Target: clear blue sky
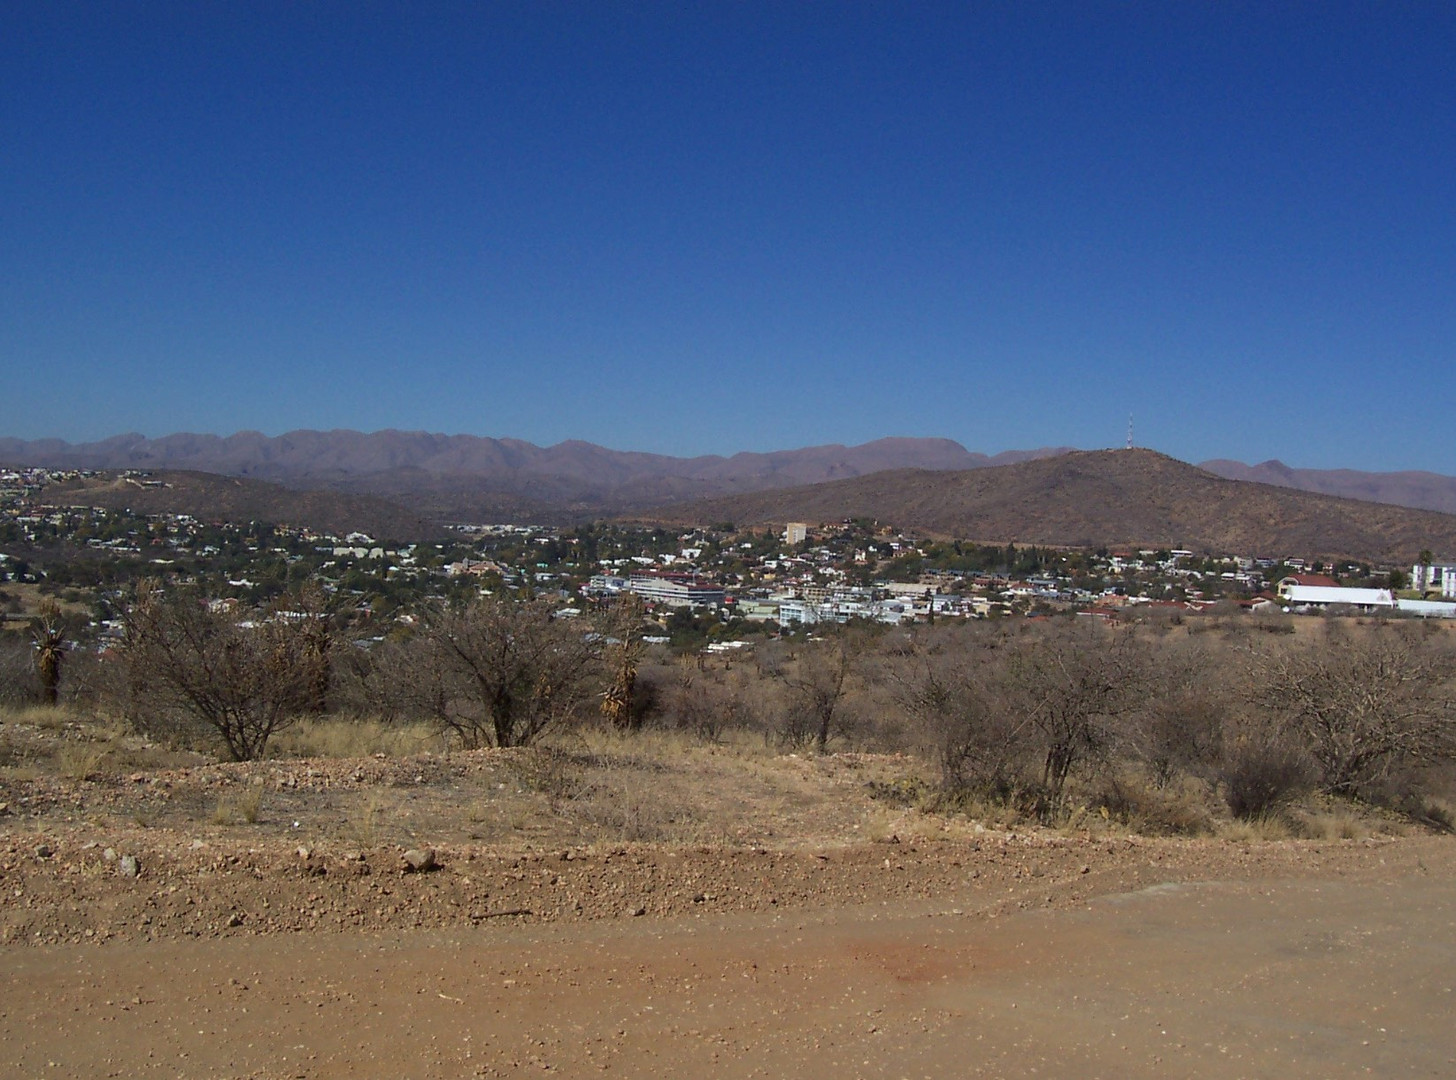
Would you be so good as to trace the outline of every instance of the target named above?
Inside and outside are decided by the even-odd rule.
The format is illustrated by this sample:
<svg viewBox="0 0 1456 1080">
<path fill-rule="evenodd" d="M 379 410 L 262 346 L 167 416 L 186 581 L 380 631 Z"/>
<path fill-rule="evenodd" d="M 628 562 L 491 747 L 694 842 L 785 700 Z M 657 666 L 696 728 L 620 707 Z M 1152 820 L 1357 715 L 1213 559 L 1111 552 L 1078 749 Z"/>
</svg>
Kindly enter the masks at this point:
<svg viewBox="0 0 1456 1080">
<path fill-rule="evenodd" d="M 0 17 L 0 435 L 88 440 L 125 432 L 407 428 L 690 454 L 936 434 L 978 449 L 1120 445 L 1132 412 L 1140 443 L 1191 461 L 1220 456 L 1322 467 L 1456 469 L 1449 402 L 1456 380 L 1456 4 L 1436 3 L 603 3 L 109 3 L 14 0 Z"/>
</svg>

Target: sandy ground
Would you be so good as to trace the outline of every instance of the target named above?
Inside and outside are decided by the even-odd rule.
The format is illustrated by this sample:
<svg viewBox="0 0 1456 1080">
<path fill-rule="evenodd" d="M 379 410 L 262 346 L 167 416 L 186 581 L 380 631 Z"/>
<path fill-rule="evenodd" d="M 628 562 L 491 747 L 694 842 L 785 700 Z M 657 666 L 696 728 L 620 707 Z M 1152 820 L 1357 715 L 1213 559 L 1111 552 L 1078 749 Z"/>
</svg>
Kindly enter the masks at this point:
<svg viewBox="0 0 1456 1080">
<path fill-rule="evenodd" d="M 883 798 L 915 776 L 908 758 L 847 754 L 808 758 L 676 745 L 529 755 L 500 751 L 200 765 L 49 714 L 0 726 L 0 1078 L 445 1078 L 485 1076 L 1190 1077 L 1456 1076 L 1456 840 L 1380 818 L 1332 830 L 1344 840 L 1161 838 L 1133 835 L 1093 814 L 1080 830 L 1048 831 L 932 814 Z M 407 850 L 429 849 L 436 868 L 412 872 Z"/>
<path fill-rule="evenodd" d="M 925 1077 L 1307 1077 L 1456 1075 L 1452 985 L 1456 985 L 1456 845 L 1441 837 L 1241 845 L 1222 842 L 1001 839 L 839 849 L 820 855 L 746 851 L 692 855 L 646 848 L 541 857 L 589 882 L 610 877 L 610 856 L 635 868 L 635 887 L 648 901 L 586 917 L 443 918 L 423 927 L 326 925 L 311 932 L 205 920 L 206 934 L 156 917 L 142 924 L 123 900 L 165 892 L 164 878 L 77 877 L 120 929 L 103 943 L 33 944 L 29 934 L 0 949 L 0 1075 L 8 1077 L 439 1077 L 527 1075 Z M 481 859 L 443 851 L 441 872 L 331 878 L 339 887 L 389 879 L 400 893 L 487 882 Z M 26 888 L 41 894 L 60 853 L 13 868 L 4 881 L 10 913 Z M 263 891 L 286 907 L 307 877 L 281 871 Z M 746 881 L 757 883 L 731 905 L 696 899 Z M 678 906 L 651 900 L 675 892 L 688 897 Z M 172 881 L 205 884 L 179 869 Z"/>
</svg>

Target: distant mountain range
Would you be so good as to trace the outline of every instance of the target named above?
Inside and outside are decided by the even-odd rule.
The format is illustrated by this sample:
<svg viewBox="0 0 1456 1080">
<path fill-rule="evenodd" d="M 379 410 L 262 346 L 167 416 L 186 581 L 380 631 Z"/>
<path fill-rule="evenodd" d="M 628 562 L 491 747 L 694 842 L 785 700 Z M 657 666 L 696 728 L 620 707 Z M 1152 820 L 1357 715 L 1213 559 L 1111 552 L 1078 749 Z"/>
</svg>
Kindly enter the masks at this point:
<svg viewBox="0 0 1456 1080">
<path fill-rule="evenodd" d="M 799 521 L 813 524 L 868 517 L 909 532 L 988 542 L 1096 548 L 1151 547 L 1272 557 L 1314 555 L 1401 564 L 1411 562 L 1421 549 L 1456 553 L 1456 515 L 1353 500 L 1223 477 L 1147 449 L 1071 453 L 997 468 L 965 471 L 893 470 L 851 479 L 708 500 L 654 511 L 651 519 L 677 523 L 734 522 L 739 528 Z"/>
<path fill-rule="evenodd" d="M 641 510 L 692 500 L 806 485 L 903 469 L 962 471 L 1021 463 L 1072 453 L 1067 446 L 981 455 L 945 438 L 886 438 L 856 446 L 827 445 L 794 450 L 685 458 L 615 450 L 575 440 L 544 448 L 521 440 L 389 430 L 375 432 L 302 430 L 275 437 L 247 431 L 226 437 L 182 433 L 151 439 L 135 433 L 87 444 L 0 438 L 0 463 L 111 469 L 190 470 L 271 481 L 295 488 L 322 489 L 381 496 L 432 519 L 536 519 L 540 521 Z M 1456 514 L 1456 478 L 1423 472 L 1368 473 L 1351 470 L 1295 470 L 1273 460 L 1254 466 L 1218 459 L 1201 466 L 1215 475 L 1341 497 Z"/>
<path fill-rule="evenodd" d="M 1090 547 L 1154 546 L 1277 557 L 1294 554 L 1408 563 L 1422 549 L 1456 556 L 1456 515 L 1372 500 L 1397 497 L 1456 507 L 1456 480 L 1431 474 L 1294 471 L 1272 462 L 1252 467 L 1233 462 L 1211 462 L 1223 475 L 1148 450 L 1083 452 L 1057 448 L 988 457 L 939 439 L 885 439 L 855 447 L 825 446 L 794 451 L 685 459 L 615 451 L 576 441 L 545 448 L 518 441 L 394 432 L 299 432 L 273 439 L 249 433 L 226 438 L 181 435 L 155 440 L 130 435 L 91 445 L 0 440 L 0 463 L 147 471 L 166 483 L 146 486 L 108 473 L 51 487 L 46 498 L 153 513 L 183 512 L 204 518 L 288 522 L 337 533 L 356 529 L 395 540 L 435 537 L 451 521 L 533 521 L 548 525 L 604 516 L 700 525 L 730 520 L 741 527 L 868 517 L 905 530 L 987 542 Z M 1367 502 L 1338 496 L 1352 490 Z"/>
<path fill-rule="evenodd" d="M 1273 460 L 1251 466 L 1235 461 L 1219 459 L 1203 462 L 1200 468 L 1229 479 L 1250 481 L 1340 497 L 1439 511 L 1445 513 L 1456 513 L 1456 478 L 1430 472 L 1410 471 L 1375 473 L 1344 469 L 1334 470 L 1295 469 Z"/>
<path fill-rule="evenodd" d="M 544 448 L 520 440 L 388 430 L 372 433 L 338 431 L 297 431 L 273 438 L 247 431 L 227 437 L 178 433 L 153 440 L 133 433 L 90 444 L 0 439 L 0 463 L 103 469 L 190 470 L 271 481 L 297 488 L 321 488 L 382 496 L 437 518 L 532 517 L 545 521 L 562 517 L 635 510 L 690 499 L 820 482 L 900 468 L 954 470 L 994 466 L 1064 453 L 1067 447 L 984 456 L 946 439 L 887 438 L 853 447 L 831 445 L 786 451 L 686 458 L 614 450 L 575 440 Z"/>
</svg>

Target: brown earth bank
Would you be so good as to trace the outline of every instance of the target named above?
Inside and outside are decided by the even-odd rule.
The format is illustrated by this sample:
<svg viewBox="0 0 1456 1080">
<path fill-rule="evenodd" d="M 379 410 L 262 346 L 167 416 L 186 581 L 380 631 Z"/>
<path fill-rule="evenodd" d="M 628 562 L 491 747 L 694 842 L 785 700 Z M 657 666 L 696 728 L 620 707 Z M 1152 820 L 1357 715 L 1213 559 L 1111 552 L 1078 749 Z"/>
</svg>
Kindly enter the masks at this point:
<svg viewBox="0 0 1456 1080">
<path fill-rule="evenodd" d="M 348 734 L 351 747 L 378 740 L 379 752 L 218 764 L 58 712 L 39 711 L 0 725 L 0 1077 L 174 1076 L 271 1078 L 648 1075 L 887 1077 L 998 1076 L 1451 1076 L 1456 1045 L 1449 1023 L 1456 943 L 1456 842 L 1372 810 L 1306 808 L 1310 840 L 1269 825 L 1188 838 L 1135 835 L 1113 817 L 1086 810 L 1055 831 L 963 812 L 927 812 L 915 798 L 923 763 L 901 754 L 802 754 L 649 735 L 578 737 L 549 748 L 445 752 L 407 729 L 317 726 L 291 736 L 293 749 Z"/>
<path fill-rule="evenodd" d="M 7 838 L 3 856 L 7 927 L 0 1014 L 0 1075 L 273 1077 L 589 1075 L 860 1076 L 1451 1076 L 1456 1052 L 1449 1021 L 1456 944 L 1453 844 L 1441 837 L 1247 843 L 1012 834 L 803 850 L 673 850 L 645 844 L 581 850 L 504 852 L 449 846 L 432 873 L 406 873 L 396 851 L 298 853 L 279 840 L 259 845 L 126 843 L 139 853 L 139 875 L 130 878 L 73 832 Z"/>
</svg>

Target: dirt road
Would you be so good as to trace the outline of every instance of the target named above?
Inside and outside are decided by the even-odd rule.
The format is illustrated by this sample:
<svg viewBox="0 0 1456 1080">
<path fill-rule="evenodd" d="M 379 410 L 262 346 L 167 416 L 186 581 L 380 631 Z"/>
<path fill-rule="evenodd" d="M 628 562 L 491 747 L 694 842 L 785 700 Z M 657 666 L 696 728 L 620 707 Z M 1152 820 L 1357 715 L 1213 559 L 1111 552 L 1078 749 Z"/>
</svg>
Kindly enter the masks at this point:
<svg viewBox="0 0 1456 1080">
<path fill-rule="evenodd" d="M 517 1075 L 927 1077 L 1448 1077 L 1456 1074 L 1456 881 L 1448 839 L 1416 838 L 1324 856 L 1327 872 L 1310 873 L 1285 854 L 1232 873 L 1230 861 L 1210 860 L 1207 879 L 1186 864 L 1160 881 L 1157 873 L 1044 906 L 992 904 L 992 893 L 1032 897 L 1041 885 L 964 875 L 929 898 L 890 895 L 779 910 L 717 911 L 530 925 L 528 920 L 495 920 L 438 929 L 110 941 L 104 945 L 11 945 L 0 951 L 0 1075 L 8 1077 L 444 1077 Z"/>
</svg>

